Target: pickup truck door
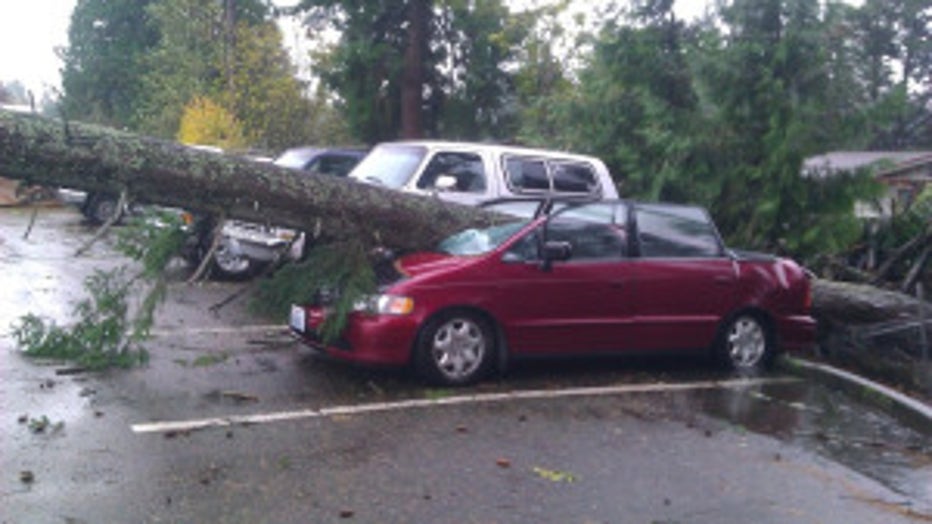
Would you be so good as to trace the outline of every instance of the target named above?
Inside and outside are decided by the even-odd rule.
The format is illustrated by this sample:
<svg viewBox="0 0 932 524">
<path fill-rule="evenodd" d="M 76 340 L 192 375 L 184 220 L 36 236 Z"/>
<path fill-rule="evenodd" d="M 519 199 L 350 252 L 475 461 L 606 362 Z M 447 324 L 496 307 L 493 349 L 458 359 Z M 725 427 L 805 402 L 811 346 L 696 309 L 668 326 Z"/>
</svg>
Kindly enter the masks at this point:
<svg viewBox="0 0 932 524">
<path fill-rule="evenodd" d="M 490 175 L 490 170 L 483 156 L 477 152 L 469 151 L 437 151 L 428 159 L 422 171 L 415 178 L 413 192 L 436 196 L 441 199 L 467 205 L 476 205 L 490 198 L 492 181 Z"/>
</svg>

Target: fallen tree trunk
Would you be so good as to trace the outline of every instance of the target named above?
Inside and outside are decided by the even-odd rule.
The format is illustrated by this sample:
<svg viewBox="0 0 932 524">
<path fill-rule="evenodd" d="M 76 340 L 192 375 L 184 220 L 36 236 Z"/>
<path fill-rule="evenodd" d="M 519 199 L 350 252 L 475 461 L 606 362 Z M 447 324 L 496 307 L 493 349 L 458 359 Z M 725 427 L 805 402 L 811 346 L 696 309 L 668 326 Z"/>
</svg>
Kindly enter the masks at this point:
<svg viewBox="0 0 932 524">
<path fill-rule="evenodd" d="M 398 250 L 426 250 L 454 231 L 490 224 L 494 218 L 481 210 L 330 177 L 305 175 L 266 163 L 253 162 L 245 158 L 208 152 L 174 143 L 92 125 L 0 111 L 0 176 L 41 184 L 117 193 L 125 191 L 137 200 L 264 223 L 271 223 L 319 233 L 322 240 L 353 239 Z M 818 281 L 814 285 L 814 312 L 820 319 L 859 323 L 874 322 L 894 318 L 915 305 L 911 297 L 866 286 Z"/>
<path fill-rule="evenodd" d="M 815 279 L 813 283 L 813 315 L 822 320 L 856 325 L 874 323 L 898 319 L 915 315 L 918 307 L 918 300 L 903 293 L 881 289 L 870 285 Z"/>
<path fill-rule="evenodd" d="M 309 176 L 266 163 L 255 162 L 243 157 L 215 154 L 174 143 L 92 125 L 0 111 L 0 176 L 40 184 L 96 191 L 125 192 L 138 201 L 218 214 L 260 223 L 269 223 L 317 233 L 325 240 L 352 238 L 401 250 L 422 249 L 461 229 L 489 224 L 492 218 L 481 210 L 357 183 L 336 177 Z"/>
<path fill-rule="evenodd" d="M 920 301 L 903 293 L 883 290 L 869 285 L 816 280 L 813 285 L 813 315 L 818 321 L 817 340 L 821 354 L 834 363 L 853 368 L 866 375 L 932 396 L 932 367 L 922 356 L 928 349 L 926 340 L 919 330 L 932 328 L 919 322 L 924 317 L 928 319 L 932 310 L 932 305 L 924 302 L 925 315 L 919 315 Z"/>
</svg>

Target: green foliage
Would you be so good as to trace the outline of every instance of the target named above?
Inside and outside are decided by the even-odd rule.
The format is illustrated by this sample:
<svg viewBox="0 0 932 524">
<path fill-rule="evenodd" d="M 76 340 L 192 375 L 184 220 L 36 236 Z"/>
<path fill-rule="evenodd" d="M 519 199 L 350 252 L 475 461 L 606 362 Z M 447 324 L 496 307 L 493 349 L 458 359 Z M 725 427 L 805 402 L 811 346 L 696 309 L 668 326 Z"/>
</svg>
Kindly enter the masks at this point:
<svg viewBox="0 0 932 524">
<path fill-rule="evenodd" d="M 797 190 L 798 198 L 789 199 L 785 212 L 795 214 L 797 219 L 786 222 L 781 235 L 776 241 L 776 246 L 781 252 L 792 253 L 804 258 L 804 262 L 812 263 L 817 255 L 844 252 L 861 239 L 865 224 L 852 213 L 856 202 L 870 200 L 880 196 L 883 189 L 869 173 L 859 172 L 836 175 L 825 179 L 801 181 Z"/>
<path fill-rule="evenodd" d="M 528 35 L 528 27 L 510 15 L 507 7 L 499 0 L 485 0 L 474 2 L 459 0 L 440 1 L 440 8 L 436 18 L 438 41 L 433 45 L 440 48 L 448 66 L 437 72 L 443 73 L 444 99 L 435 116 L 437 132 L 440 136 L 453 139 L 510 138 L 516 130 L 518 114 L 514 107 L 509 107 L 508 102 L 514 95 L 514 82 L 502 65 L 517 59 L 518 48 Z"/>
<path fill-rule="evenodd" d="M 346 141 L 345 127 L 324 94 L 308 95 L 305 86 L 294 77 L 293 67 L 282 43 L 282 36 L 274 22 L 268 19 L 270 12 L 265 2 L 241 0 L 231 4 L 198 0 L 153 0 L 146 10 L 161 36 L 157 44 L 143 57 L 147 72 L 143 77 L 144 96 L 138 105 L 135 124 L 144 132 L 157 136 L 177 138 L 187 143 L 214 144 L 227 149 L 257 148 L 264 150 L 278 150 L 304 143 L 338 143 Z M 197 101 L 210 100 L 230 113 L 224 115 L 205 109 Z M 233 17 L 225 10 L 228 5 L 235 5 Z"/>
<path fill-rule="evenodd" d="M 397 137 L 401 122 L 401 86 L 404 54 L 407 42 L 406 23 L 406 0 L 387 0 L 381 3 L 368 0 L 339 1 L 331 0 L 306 0 L 300 5 L 310 13 L 309 19 L 316 21 L 311 27 L 311 31 L 322 32 L 332 28 L 340 31 L 340 40 L 334 47 L 316 55 L 317 70 L 326 85 L 340 97 L 341 108 L 353 135 L 363 142 L 372 143 Z M 435 57 L 427 56 L 428 68 L 435 63 Z"/>
<path fill-rule="evenodd" d="M 459 0 L 390 0 L 377 2 L 370 0 L 337 1 L 333 0 L 305 0 L 300 6 L 308 12 L 313 33 L 333 28 L 340 32 L 340 40 L 336 45 L 315 55 L 317 69 L 327 86 L 340 97 L 340 104 L 353 136 L 367 144 L 398 138 L 402 124 L 402 97 L 405 90 L 404 76 L 410 65 L 405 65 L 405 56 L 410 46 L 419 46 L 423 58 L 416 65 L 423 68 L 423 77 L 414 88 L 421 103 L 421 113 L 425 134 L 464 138 L 506 137 L 514 125 L 515 110 L 510 105 L 514 88 L 504 66 L 513 60 L 525 27 L 513 20 L 501 0 L 485 0 L 474 2 Z M 426 30 L 421 41 L 412 43 L 409 33 L 409 11 L 416 2 L 426 2 Z"/>
<path fill-rule="evenodd" d="M 146 73 L 143 78 L 145 96 L 137 109 L 138 128 L 151 135 L 169 138 L 176 136 L 185 105 L 197 96 L 213 97 L 216 83 L 221 82 L 223 71 L 223 56 L 226 40 L 218 37 L 218 28 L 222 28 L 223 6 L 220 2 L 205 2 L 201 0 L 156 0 L 146 7 L 146 12 L 160 32 L 158 44 L 144 58 Z"/>
<path fill-rule="evenodd" d="M 31 314 L 22 317 L 12 331 L 13 338 L 26 355 L 71 360 L 82 366 L 92 369 L 99 369 L 116 366 L 127 367 L 147 360 L 147 353 L 142 348 L 136 347 L 125 337 L 128 306 L 126 299 L 126 288 L 125 271 L 107 272 L 97 271 L 85 281 L 85 289 L 91 297 L 77 303 L 73 311 L 77 321 L 69 328 L 60 327 L 50 320 L 46 320 Z"/>
<path fill-rule="evenodd" d="M 853 214 L 855 201 L 873 198 L 878 190 L 866 175 L 842 176 L 828 180 L 801 177 L 803 158 L 833 148 L 858 147 L 866 142 L 871 117 L 863 101 L 868 99 L 855 69 L 857 44 L 851 31 L 854 8 L 829 5 L 823 10 L 817 0 L 736 0 L 722 3 L 717 18 L 688 25 L 674 16 L 670 1 L 637 1 L 614 17 L 608 16 L 599 33 L 590 37 L 592 49 L 573 79 L 550 89 L 538 89 L 540 73 L 527 75 L 519 85 L 524 107 L 521 135 L 526 142 L 587 152 L 605 159 L 626 196 L 657 200 L 697 202 L 709 207 L 729 241 L 743 247 L 771 250 L 806 258 L 823 251 L 839 252 L 858 239 L 862 227 Z"/>
<path fill-rule="evenodd" d="M 259 24 L 239 24 L 236 33 L 236 52 L 233 58 L 231 79 L 219 94 L 241 123 L 249 144 L 263 150 L 282 150 L 297 144 L 338 143 L 347 141 L 345 126 L 327 102 L 321 98 L 309 99 L 303 95 L 304 87 L 295 77 L 292 64 L 282 45 L 282 36 L 275 23 L 266 22 Z"/>
<path fill-rule="evenodd" d="M 68 118 L 106 124 L 116 127 L 125 127 L 133 124 L 137 106 L 143 97 L 143 77 L 146 71 L 145 56 L 158 44 L 159 30 L 147 16 L 147 8 L 156 0 L 82 0 L 76 5 L 71 17 L 68 35 L 70 44 L 64 51 L 62 77 L 64 94 L 62 102 L 63 112 Z"/>
<path fill-rule="evenodd" d="M 29 431 L 34 434 L 57 433 L 62 431 L 65 425 L 64 421 L 60 421 L 54 424 L 45 414 L 38 418 L 29 418 L 26 423 Z"/>
<path fill-rule="evenodd" d="M 322 338 L 328 342 L 336 339 L 345 326 L 346 320 L 354 305 L 363 297 L 376 291 L 376 281 L 371 263 L 364 247 L 357 242 L 346 242 L 315 247 L 303 261 L 283 267 L 269 279 L 262 282 L 258 292 L 252 303 L 254 310 L 260 313 L 282 317 L 291 303 L 310 303 L 320 290 L 328 290 L 334 294 L 334 301 L 321 331 Z"/>
<path fill-rule="evenodd" d="M 718 189 L 711 165 L 715 160 L 722 135 L 700 105 L 690 61 L 698 38 L 666 8 L 659 5 L 628 13 L 625 20 L 607 22 L 598 35 L 592 37 L 592 50 L 578 74 L 578 85 L 568 85 L 566 80 L 554 79 L 546 41 L 541 42 L 540 66 L 522 81 L 522 95 L 529 101 L 530 109 L 525 115 L 521 136 L 530 143 L 591 153 L 605 160 L 619 181 L 624 181 L 623 193 L 649 199 L 707 201 Z"/>
<path fill-rule="evenodd" d="M 23 316 L 13 328 L 12 334 L 18 346 L 29 356 L 65 359 L 91 369 L 101 369 L 115 366 L 126 367 L 147 362 L 149 353 L 140 344 L 147 339 L 154 320 L 155 309 L 165 296 L 166 288 L 162 272 L 185 240 L 185 235 L 180 226 L 180 220 L 166 212 L 140 218 L 122 231 L 118 240 L 118 248 L 125 254 L 143 265 L 141 270 L 132 275 L 126 266 L 110 271 L 98 271 L 84 280 L 84 288 L 88 296 L 73 307 L 73 324 L 67 328 L 59 326 L 53 321 L 30 314 Z M 131 291 L 136 290 L 141 279 L 149 284 L 140 304 L 132 311 L 129 301 Z"/>
</svg>

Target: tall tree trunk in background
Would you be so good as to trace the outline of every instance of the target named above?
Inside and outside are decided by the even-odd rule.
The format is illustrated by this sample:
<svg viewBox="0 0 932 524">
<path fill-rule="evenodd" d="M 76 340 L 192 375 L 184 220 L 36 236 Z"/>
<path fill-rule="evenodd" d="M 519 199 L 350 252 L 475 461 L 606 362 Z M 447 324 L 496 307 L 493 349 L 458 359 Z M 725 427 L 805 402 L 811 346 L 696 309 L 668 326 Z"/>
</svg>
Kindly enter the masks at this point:
<svg viewBox="0 0 932 524">
<path fill-rule="evenodd" d="M 235 92 L 234 66 L 236 47 L 236 11 L 235 0 L 225 0 L 224 3 L 224 63 L 227 86 L 231 94 Z"/>
<path fill-rule="evenodd" d="M 410 0 L 407 6 L 408 36 L 408 41 L 404 59 L 404 65 L 402 86 L 401 115 L 402 138 L 409 139 L 422 138 L 424 133 L 422 113 L 424 77 L 424 52 L 427 46 L 428 30 L 428 23 L 430 6 L 428 0 Z"/>
</svg>

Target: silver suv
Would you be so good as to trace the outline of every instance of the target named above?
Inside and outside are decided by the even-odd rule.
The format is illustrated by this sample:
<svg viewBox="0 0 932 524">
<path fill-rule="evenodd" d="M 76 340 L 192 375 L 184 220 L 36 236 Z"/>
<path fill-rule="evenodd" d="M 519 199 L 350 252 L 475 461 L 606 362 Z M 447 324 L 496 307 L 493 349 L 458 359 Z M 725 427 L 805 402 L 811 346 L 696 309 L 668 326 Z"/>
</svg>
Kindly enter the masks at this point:
<svg viewBox="0 0 932 524">
<path fill-rule="evenodd" d="M 417 194 L 434 195 L 445 200 L 471 205 L 477 205 L 490 200 L 518 196 L 566 195 L 604 199 L 618 199 L 618 192 L 604 163 L 599 158 L 562 152 L 491 144 L 433 141 L 404 141 L 383 143 L 375 147 L 348 176 L 362 182 Z"/>
</svg>

